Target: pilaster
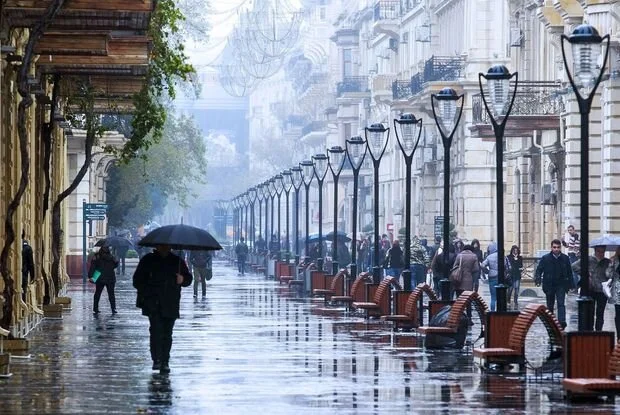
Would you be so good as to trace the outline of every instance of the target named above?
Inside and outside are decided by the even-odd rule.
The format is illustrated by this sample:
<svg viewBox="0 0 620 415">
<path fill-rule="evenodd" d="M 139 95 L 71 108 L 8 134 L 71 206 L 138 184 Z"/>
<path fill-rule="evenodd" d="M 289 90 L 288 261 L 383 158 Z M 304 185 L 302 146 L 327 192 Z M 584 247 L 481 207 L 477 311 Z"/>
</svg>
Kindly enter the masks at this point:
<svg viewBox="0 0 620 415">
<path fill-rule="evenodd" d="M 601 151 L 602 149 L 602 188 L 600 201 L 601 205 L 601 233 L 617 233 L 620 228 L 620 142 L 618 138 L 620 135 L 620 114 L 617 109 L 620 108 L 620 80 L 616 79 L 607 80 L 602 88 L 602 101 L 603 133 Z"/>
</svg>

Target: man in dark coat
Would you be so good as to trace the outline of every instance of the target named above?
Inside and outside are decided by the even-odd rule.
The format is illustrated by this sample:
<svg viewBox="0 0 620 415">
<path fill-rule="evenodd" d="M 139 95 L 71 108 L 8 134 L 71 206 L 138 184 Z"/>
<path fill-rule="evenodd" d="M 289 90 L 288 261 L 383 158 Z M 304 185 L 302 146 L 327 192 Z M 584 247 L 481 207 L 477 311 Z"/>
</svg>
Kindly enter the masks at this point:
<svg viewBox="0 0 620 415">
<path fill-rule="evenodd" d="M 247 256 L 249 252 L 249 248 L 245 242 L 243 237 L 241 237 L 239 242 L 235 248 L 235 253 L 237 257 L 238 266 L 238 270 L 240 275 L 245 275 L 245 263 L 247 259 Z"/>
<path fill-rule="evenodd" d="M 133 285 L 138 291 L 137 306 L 142 309 L 142 314 L 149 317 L 150 327 L 150 350 L 153 363 L 153 370 L 159 370 L 162 374 L 170 371 L 169 364 L 170 352 L 172 344 L 172 334 L 175 321 L 179 316 L 179 309 L 181 293 L 181 288 L 191 285 L 193 278 L 184 260 L 172 253 L 169 245 L 159 245 L 154 252 L 146 255 L 141 259 L 133 276 Z"/>
<path fill-rule="evenodd" d="M 35 275 L 35 270 L 33 254 L 33 249 L 29 244 L 27 240 L 23 239 L 22 250 L 22 298 L 25 303 L 26 299 L 26 295 L 28 284 L 34 281 Z M 24 237 L 23 233 L 21 237 Z"/>
<path fill-rule="evenodd" d="M 555 302 L 557 301 L 557 314 L 558 320 L 564 329 L 566 325 L 565 298 L 566 294 L 574 285 L 570 260 L 567 255 L 561 252 L 562 245 L 560 240 L 554 239 L 551 244 L 551 252 L 542 257 L 537 267 L 535 275 L 535 281 L 536 285 L 542 285 L 542 289 L 546 296 L 547 307 L 553 314 Z"/>
</svg>

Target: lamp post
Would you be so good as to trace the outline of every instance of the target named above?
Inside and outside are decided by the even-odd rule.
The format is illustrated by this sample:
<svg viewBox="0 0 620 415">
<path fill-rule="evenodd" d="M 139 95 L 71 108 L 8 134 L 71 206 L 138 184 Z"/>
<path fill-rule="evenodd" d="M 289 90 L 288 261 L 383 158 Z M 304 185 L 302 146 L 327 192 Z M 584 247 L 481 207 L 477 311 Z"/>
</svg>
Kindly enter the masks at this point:
<svg viewBox="0 0 620 415">
<path fill-rule="evenodd" d="M 227 240 L 228 238 L 227 229 L 229 212 L 231 208 L 231 201 L 229 200 L 225 200 L 224 202 L 223 200 L 224 218 L 224 239 Z"/>
<path fill-rule="evenodd" d="M 323 265 L 324 259 L 323 244 L 322 223 L 323 219 L 322 214 L 322 192 L 323 184 L 328 168 L 328 157 L 324 154 L 320 153 L 312 157 L 314 168 L 314 172 L 317 179 L 318 185 L 319 197 L 318 201 L 319 205 L 318 218 L 318 235 L 319 251 L 318 249 L 319 256 L 317 260 L 317 267 L 319 271 L 323 271 Z"/>
<path fill-rule="evenodd" d="M 346 140 L 346 148 L 347 156 L 352 167 L 353 175 L 353 185 L 354 183 L 353 194 L 352 221 L 351 264 L 350 265 L 350 275 L 354 280 L 357 276 L 357 264 L 356 259 L 357 249 L 357 205 L 359 172 L 365 157 L 367 148 L 366 142 L 364 140 L 361 136 L 356 136 Z M 345 283 L 345 288 L 348 286 Z"/>
<path fill-rule="evenodd" d="M 257 191 L 255 187 L 253 187 L 248 190 L 248 199 L 250 206 L 250 233 L 251 231 L 250 237 L 252 250 L 256 249 L 255 248 L 255 204 L 257 196 Z"/>
<path fill-rule="evenodd" d="M 479 73 L 479 84 L 481 95 L 486 111 L 489 115 L 495 136 L 496 144 L 496 210 L 498 257 L 498 283 L 495 288 L 497 300 L 497 311 L 504 313 L 507 309 L 507 304 L 505 279 L 504 224 L 503 187 L 503 143 L 505 127 L 514 102 L 518 85 L 518 72 L 511 74 L 504 65 L 495 65 L 488 70 L 487 74 Z M 482 78 L 486 79 L 487 93 L 489 95 L 491 108 L 488 104 L 482 82 Z M 510 98 L 510 79 L 515 78 L 514 90 Z M 497 121 L 501 117 L 501 122 Z"/>
<path fill-rule="evenodd" d="M 450 211 L 449 206 L 450 164 L 450 149 L 453 137 L 459 124 L 462 113 L 464 100 L 464 95 L 458 95 L 454 89 L 450 88 L 444 88 L 437 94 L 431 94 L 431 104 L 434 117 L 437 127 L 441 136 L 444 149 L 444 171 L 443 190 L 444 194 L 443 233 L 444 278 L 440 282 L 442 300 L 449 300 L 451 296 L 450 288 L 448 260 L 450 240 L 449 235 Z M 460 107 L 457 108 L 457 102 L 460 100 Z M 438 103 L 438 108 L 436 108 L 436 100 Z"/>
<path fill-rule="evenodd" d="M 291 176 L 292 184 L 295 190 L 295 211 L 294 215 L 295 233 L 295 264 L 298 265 L 300 257 L 299 244 L 299 191 L 303 182 L 302 169 L 298 166 L 291 168 Z"/>
<path fill-rule="evenodd" d="M 249 199 L 247 191 L 246 192 L 242 194 L 242 199 L 244 207 L 244 225 L 245 241 L 248 246 L 250 246 L 249 229 L 249 214 L 248 210 L 249 204 Z"/>
<path fill-rule="evenodd" d="M 286 215 L 285 224 L 286 228 L 285 247 L 286 252 L 285 257 L 287 264 L 289 263 L 290 259 L 290 249 L 289 216 L 289 210 L 290 212 L 289 203 L 289 193 L 291 189 L 292 185 L 292 173 L 290 170 L 286 170 L 281 173 L 282 179 L 282 187 L 285 194 L 285 201 Z"/>
<path fill-rule="evenodd" d="M 313 178 L 314 174 L 314 167 L 312 161 L 306 160 L 299 163 L 302 170 L 302 176 L 305 188 L 305 203 L 306 207 L 305 212 L 305 256 L 309 257 L 309 195 L 309 188 Z"/>
<path fill-rule="evenodd" d="M 405 159 L 406 171 L 405 196 L 406 201 L 405 206 L 405 269 L 402 274 L 403 276 L 403 288 L 408 291 L 412 289 L 411 272 L 411 193 L 412 163 L 414 154 L 418 146 L 422 130 L 422 119 L 416 119 L 412 113 L 401 114 L 400 119 L 394 119 L 394 128 L 398 143 Z"/>
<path fill-rule="evenodd" d="M 281 174 L 279 174 L 274 177 L 274 184 L 277 197 L 277 232 L 278 236 L 277 245 L 278 249 L 277 256 L 277 260 L 280 261 L 281 259 L 281 196 L 283 188 L 283 178 Z"/>
<path fill-rule="evenodd" d="M 374 229 L 374 245 L 373 268 L 373 283 L 378 284 L 381 279 L 381 268 L 379 264 L 380 260 L 379 242 L 379 168 L 381 159 L 386 149 L 389 137 L 389 128 L 385 128 L 383 124 L 379 123 L 375 123 L 370 126 L 365 128 L 365 132 L 367 147 L 373 163 L 374 177 Z"/>
<path fill-rule="evenodd" d="M 265 226 L 264 226 L 266 250 L 266 255 L 270 247 L 268 245 L 270 240 L 269 235 L 268 225 L 269 205 L 269 200 L 270 194 L 268 181 L 264 181 L 262 185 L 262 189 L 263 197 L 265 201 L 265 218 L 264 222 Z"/>
<path fill-rule="evenodd" d="M 238 214 L 237 209 L 237 201 L 236 197 L 231 200 L 232 207 L 233 209 L 232 213 L 233 219 L 232 217 L 233 225 L 233 247 L 236 245 L 238 236 L 237 223 L 237 218 Z"/>
<path fill-rule="evenodd" d="M 262 237 L 262 208 L 263 190 L 263 186 L 264 185 L 260 184 L 256 186 L 256 195 L 258 202 L 259 211 L 258 216 L 258 223 L 259 221 L 258 232 L 259 238 Z"/>
<path fill-rule="evenodd" d="M 345 150 L 339 146 L 335 146 L 328 149 L 328 156 L 329 166 L 333 176 L 334 192 L 333 227 L 332 256 L 332 274 L 336 275 L 339 270 L 337 237 L 338 225 L 337 221 L 338 213 L 338 183 L 340 174 L 344 165 L 345 155 L 346 157 Z M 346 266 L 348 264 L 342 264 Z"/>
<path fill-rule="evenodd" d="M 268 187 L 271 198 L 270 221 L 270 235 L 268 241 L 269 251 L 272 257 L 274 253 L 272 249 L 273 248 L 271 243 L 274 233 L 274 213 L 275 201 L 274 203 L 276 193 L 275 188 L 275 179 L 271 178 L 268 182 Z"/>
<path fill-rule="evenodd" d="M 589 116 L 594 96 L 604 74 L 609 52 L 610 35 L 602 37 L 592 25 L 583 24 L 576 27 L 569 37 L 562 35 L 561 47 L 564 64 L 569 81 L 576 97 L 581 118 L 580 147 L 580 190 L 581 194 L 580 209 L 580 228 L 581 233 L 580 248 L 580 278 L 581 283 L 580 296 L 578 300 L 578 331 L 592 331 L 594 324 L 594 303 L 590 295 L 589 279 L 590 281 L 588 252 L 589 246 Z M 571 74 L 565 51 L 565 41 L 569 42 L 572 48 L 573 66 L 574 74 Z M 606 39 L 604 58 L 599 68 L 599 59 Z"/>
</svg>

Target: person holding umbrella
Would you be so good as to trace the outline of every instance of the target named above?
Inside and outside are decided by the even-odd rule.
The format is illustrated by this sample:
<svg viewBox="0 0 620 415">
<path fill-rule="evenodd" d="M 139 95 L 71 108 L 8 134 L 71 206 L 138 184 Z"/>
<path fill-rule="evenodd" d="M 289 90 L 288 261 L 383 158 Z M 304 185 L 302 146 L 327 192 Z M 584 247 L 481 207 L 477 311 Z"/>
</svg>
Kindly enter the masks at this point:
<svg viewBox="0 0 620 415">
<path fill-rule="evenodd" d="M 104 244 L 94 256 L 91 262 L 88 274 L 89 282 L 94 283 L 96 288 L 95 289 L 93 304 L 93 313 L 96 317 L 99 313 L 99 301 L 104 288 L 106 288 L 111 309 L 112 314 L 117 314 L 115 296 L 115 291 L 116 275 L 115 270 L 120 262 L 112 255 L 108 246 Z M 97 272 L 98 276 L 94 274 Z"/>
<path fill-rule="evenodd" d="M 180 317 L 179 312 L 181 293 L 181 288 L 191 285 L 193 278 L 184 260 L 171 252 L 171 245 L 161 244 L 156 246 L 155 251 L 146 255 L 140 260 L 133 277 L 133 285 L 138 291 L 137 306 L 141 308 L 143 315 L 148 316 L 150 325 L 150 351 L 153 362 L 153 370 L 159 370 L 161 374 L 170 372 L 169 363 L 173 330 L 176 319 Z"/>
</svg>

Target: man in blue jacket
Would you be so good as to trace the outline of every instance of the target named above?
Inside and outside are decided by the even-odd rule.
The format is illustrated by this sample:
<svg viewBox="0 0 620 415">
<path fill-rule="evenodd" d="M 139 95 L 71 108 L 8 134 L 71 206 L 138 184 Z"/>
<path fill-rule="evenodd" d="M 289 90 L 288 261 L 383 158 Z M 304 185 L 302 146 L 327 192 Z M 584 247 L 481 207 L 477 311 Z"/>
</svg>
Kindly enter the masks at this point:
<svg viewBox="0 0 620 415">
<path fill-rule="evenodd" d="M 562 245 L 560 240 L 554 239 L 551 244 L 551 252 L 543 256 L 538 264 L 535 275 L 535 282 L 538 287 L 542 284 L 542 289 L 546 296 L 547 307 L 553 314 L 555 302 L 557 301 L 557 318 L 563 328 L 566 327 L 565 297 L 567 292 L 574 287 L 574 282 L 572 276 L 572 271 L 569 257 L 561 252 Z"/>
</svg>

